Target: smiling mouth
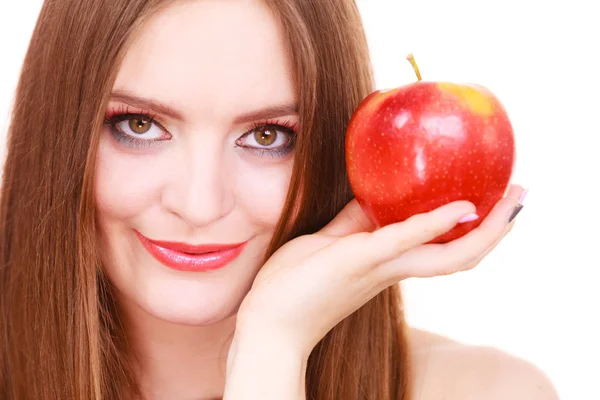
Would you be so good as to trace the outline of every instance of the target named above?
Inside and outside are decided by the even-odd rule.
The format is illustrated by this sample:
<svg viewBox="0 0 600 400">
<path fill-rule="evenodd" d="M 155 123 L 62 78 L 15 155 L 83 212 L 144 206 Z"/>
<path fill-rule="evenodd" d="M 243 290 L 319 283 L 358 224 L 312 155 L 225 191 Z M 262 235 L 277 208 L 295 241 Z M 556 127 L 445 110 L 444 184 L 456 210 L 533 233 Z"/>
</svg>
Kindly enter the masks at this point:
<svg viewBox="0 0 600 400">
<path fill-rule="evenodd" d="M 138 238 L 147 251 L 158 261 L 165 266 L 179 271 L 196 272 L 203 272 L 216 270 L 224 267 L 236 259 L 241 253 L 248 242 L 229 244 L 213 244 L 195 245 L 179 242 L 172 242 L 152 240 L 146 237 L 139 232 L 134 230 Z"/>
</svg>

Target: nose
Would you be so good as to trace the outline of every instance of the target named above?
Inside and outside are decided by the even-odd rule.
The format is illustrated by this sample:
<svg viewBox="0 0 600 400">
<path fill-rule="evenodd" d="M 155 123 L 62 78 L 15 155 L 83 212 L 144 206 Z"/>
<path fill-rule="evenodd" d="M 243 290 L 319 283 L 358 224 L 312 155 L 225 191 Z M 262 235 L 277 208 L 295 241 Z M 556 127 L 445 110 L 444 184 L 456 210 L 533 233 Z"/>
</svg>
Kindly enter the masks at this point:
<svg viewBox="0 0 600 400">
<path fill-rule="evenodd" d="M 169 171 L 171 175 L 163 189 L 162 198 L 163 207 L 169 212 L 175 215 L 192 227 L 204 227 L 222 218 L 231 212 L 234 206 L 234 197 L 229 186 L 231 180 L 227 179 L 228 168 L 222 151 L 214 149 L 209 150 L 205 148 L 201 151 L 188 148 L 174 161 L 175 167 Z"/>
</svg>

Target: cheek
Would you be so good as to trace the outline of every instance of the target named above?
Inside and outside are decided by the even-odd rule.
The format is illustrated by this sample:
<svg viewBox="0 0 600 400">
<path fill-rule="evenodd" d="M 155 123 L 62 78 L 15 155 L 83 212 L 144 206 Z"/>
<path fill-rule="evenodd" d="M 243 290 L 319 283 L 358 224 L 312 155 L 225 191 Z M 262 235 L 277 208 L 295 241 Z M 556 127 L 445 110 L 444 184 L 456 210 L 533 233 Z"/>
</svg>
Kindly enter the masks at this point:
<svg viewBox="0 0 600 400">
<path fill-rule="evenodd" d="M 95 196 L 100 221 L 108 219 L 125 219 L 134 217 L 155 203 L 160 194 L 160 161 L 149 163 L 140 158 L 132 155 L 120 153 L 110 141 L 110 138 L 105 137 L 100 140 L 96 167 Z"/>
<path fill-rule="evenodd" d="M 251 166 L 245 166 L 238 174 L 238 182 L 236 190 L 236 200 L 238 205 L 243 207 L 248 215 L 257 223 L 266 226 L 274 228 L 280 217 L 282 212 L 290 182 L 293 164 L 292 161 L 287 161 L 280 164 L 266 167 L 257 165 Z"/>
</svg>

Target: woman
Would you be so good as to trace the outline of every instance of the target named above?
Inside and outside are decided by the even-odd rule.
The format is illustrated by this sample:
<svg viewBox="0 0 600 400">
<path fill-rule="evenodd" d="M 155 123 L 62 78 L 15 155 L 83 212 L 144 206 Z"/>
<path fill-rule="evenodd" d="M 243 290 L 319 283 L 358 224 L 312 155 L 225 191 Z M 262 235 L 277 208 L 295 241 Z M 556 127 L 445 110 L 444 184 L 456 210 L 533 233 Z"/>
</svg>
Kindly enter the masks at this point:
<svg viewBox="0 0 600 400">
<path fill-rule="evenodd" d="M 0 258 L 0 398 L 5 399 L 345 399 L 555 399 L 546 379 L 529 365 L 496 352 L 466 347 L 405 327 L 397 282 L 405 278 L 435 276 L 472 268 L 513 228 L 509 219 L 524 191 L 514 185 L 477 230 L 447 245 L 424 245 L 432 238 L 475 216 L 473 204 L 459 201 L 376 231 L 352 199 L 344 166 L 344 131 L 353 110 L 373 88 L 366 43 L 356 8 L 351 0 L 312 2 L 297 0 L 273 1 L 55 0 L 44 3 L 27 55 L 18 88 L 10 129 L 1 201 Z"/>
</svg>

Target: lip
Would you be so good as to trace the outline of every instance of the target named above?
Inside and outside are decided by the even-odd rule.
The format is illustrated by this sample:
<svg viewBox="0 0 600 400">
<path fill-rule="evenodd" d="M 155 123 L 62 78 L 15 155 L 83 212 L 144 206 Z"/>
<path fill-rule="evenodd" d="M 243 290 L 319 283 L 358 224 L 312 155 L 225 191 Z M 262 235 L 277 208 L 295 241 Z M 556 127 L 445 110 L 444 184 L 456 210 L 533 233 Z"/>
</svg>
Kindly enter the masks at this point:
<svg viewBox="0 0 600 400">
<path fill-rule="evenodd" d="M 134 230 L 139 240 L 149 253 L 158 261 L 167 267 L 181 271 L 196 272 L 200 272 L 216 270 L 225 267 L 239 256 L 248 242 L 232 244 L 211 244 L 195 245 L 179 242 L 158 241 L 147 238 L 138 231 Z"/>
</svg>

